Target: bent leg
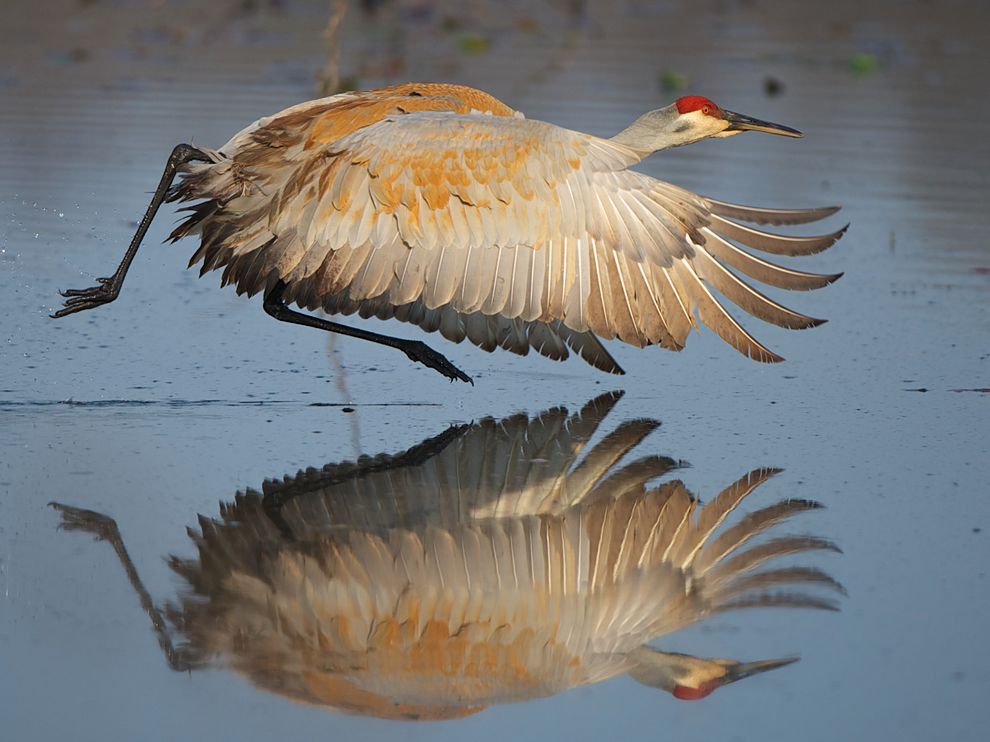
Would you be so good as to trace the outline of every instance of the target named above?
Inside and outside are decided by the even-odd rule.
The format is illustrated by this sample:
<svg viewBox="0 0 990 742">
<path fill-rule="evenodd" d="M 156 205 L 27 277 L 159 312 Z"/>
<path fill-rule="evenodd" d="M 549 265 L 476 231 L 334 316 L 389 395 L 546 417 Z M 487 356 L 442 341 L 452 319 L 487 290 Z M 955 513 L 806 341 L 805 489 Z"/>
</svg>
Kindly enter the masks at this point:
<svg viewBox="0 0 990 742">
<path fill-rule="evenodd" d="M 451 380 L 456 379 L 473 384 L 473 380 L 453 365 L 442 355 L 434 351 L 422 342 L 396 338 L 347 326 L 305 314 L 288 308 L 282 299 L 285 286 L 280 280 L 274 287 L 265 292 L 264 309 L 271 316 L 281 321 L 293 323 L 365 340 L 401 350 L 411 359 L 437 371 Z"/>
</svg>

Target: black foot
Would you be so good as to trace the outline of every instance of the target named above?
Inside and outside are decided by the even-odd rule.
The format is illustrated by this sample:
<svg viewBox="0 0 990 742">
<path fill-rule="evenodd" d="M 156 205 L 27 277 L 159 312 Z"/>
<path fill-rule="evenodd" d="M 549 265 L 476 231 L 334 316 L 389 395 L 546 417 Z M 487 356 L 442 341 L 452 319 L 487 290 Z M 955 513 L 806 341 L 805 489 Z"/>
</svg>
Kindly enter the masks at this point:
<svg viewBox="0 0 990 742">
<path fill-rule="evenodd" d="M 114 520 L 105 515 L 88 510 L 52 502 L 48 505 L 60 513 L 62 519 L 58 529 L 69 531 L 83 531 L 92 534 L 97 540 L 110 541 L 119 536 L 118 527 Z"/>
<path fill-rule="evenodd" d="M 452 381 L 456 379 L 469 383 L 473 386 L 473 380 L 451 363 L 442 355 L 433 350 L 424 343 L 419 341 L 410 341 L 401 348 L 411 360 L 422 364 L 437 371 Z"/>
<path fill-rule="evenodd" d="M 53 318 L 60 318 L 81 311 L 97 307 L 115 300 L 119 294 L 120 287 L 113 276 L 108 278 L 98 278 L 99 285 L 80 290 L 70 289 L 59 292 L 63 297 L 67 297 L 63 308 L 50 315 Z"/>
</svg>

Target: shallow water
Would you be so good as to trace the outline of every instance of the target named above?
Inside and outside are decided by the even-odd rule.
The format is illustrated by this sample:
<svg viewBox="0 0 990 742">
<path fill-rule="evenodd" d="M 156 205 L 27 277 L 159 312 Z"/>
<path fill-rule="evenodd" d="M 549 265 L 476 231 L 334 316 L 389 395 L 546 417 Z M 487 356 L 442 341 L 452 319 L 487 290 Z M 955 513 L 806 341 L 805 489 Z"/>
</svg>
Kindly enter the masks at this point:
<svg viewBox="0 0 990 742">
<path fill-rule="evenodd" d="M 831 322 L 802 333 L 746 324 L 788 361 L 774 367 L 751 363 L 704 330 L 680 353 L 612 347 L 627 376 L 607 377 L 575 360 L 561 364 L 428 340 L 477 382 L 458 386 L 392 352 L 274 322 L 252 302 L 182 269 L 192 244 L 159 247 L 172 222 L 161 214 L 114 305 L 56 322 L 57 289 L 87 285 L 116 265 L 172 145 L 181 140 L 216 146 L 249 121 L 315 94 L 314 73 L 324 63 L 327 3 L 196 3 L 129 2 L 6 3 L 0 10 L 0 265 L 4 281 L 0 367 L 0 697 L 6 739 L 174 739 L 179 737 L 506 738 L 518 736 L 835 739 L 982 739 L 990 714 L 986 708 L 990 459 L 990 266 L 985 95 L 987 13 L 976 3 L 831 3 L 828 9 L 752 2 L 580 4 L 475 4 L 452 11 L 420 2 L 347 17 L 341 66 L 363 86 L 408 79 L 446 79 L 482 87 L 534 117 L 599 134 L 613 134 L 637 114 L 678 94 L 660 88 L 675 73 L 726 107 L 805 130 L 803 141 L 753 135 L 699 144 L 650 159 L 643 171 L 724 200 L 771 206 L 844 205 L 826 226 L 853 225 L 839 245 L 797 267 L 847 275 L 823 291 L 786 297 L 786 304 Z M 751 660 L 801 654 L 801 662 L 718 691 L 701 703 L 684 704 L 624 677 L 523 703 L 499 705 L 463 720 L 405 725 L 293 703 L 222 669 L 173 673 L 112 549 L 81 533 L 61 532 L 49 500 L 98 511 L 115 519 L 139 574 L 156 603 L 174 600 L 182 585 L 164 558 L 196 555 L 185 529 L 245 489 L 306 469 L 382 453 L 397 454 L 458 424 L 565 406 L 573 414 L 590 399 L 613 388 L 626 392 L 597 436 L 644 416 L 663 424 L 639 445 L 639 455 L 662 454 L 691 464 L 671 475 L 704 500 L 758 466 L 785 469 L 753 494 L 747 512 L 788 497 L 820 501 L 827 509 L 803 516 L 793 528 L 833 539 L 845 553 L 805 556 L 847 587 L 838 612 L 762 609 L 718 616 L 658 642 L 666 650 Z M 767 77 L 784 84 L 779 95 L 766 93 Z"/>
</svg>

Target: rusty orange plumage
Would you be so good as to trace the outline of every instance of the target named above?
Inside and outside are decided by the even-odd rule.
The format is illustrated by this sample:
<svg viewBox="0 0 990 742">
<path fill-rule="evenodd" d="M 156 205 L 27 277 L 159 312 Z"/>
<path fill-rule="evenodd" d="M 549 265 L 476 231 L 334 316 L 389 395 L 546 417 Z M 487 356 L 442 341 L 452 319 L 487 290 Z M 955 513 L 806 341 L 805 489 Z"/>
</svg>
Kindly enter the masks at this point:
<svg viewBox="0 0 990 742">
<path fill-rule="evenodd" d="M 202 263 L 201 271 L 222 270 L 222 282 L 250 295 L 264 291 L 266 310 L 276 318 L 390 345 L 452 379 L 470 378 L 425 345 L 344 326 L 290 309 L 289 304 L 336 314 L 400 319 L 456 342 L 469 341 L 489 352 L 499 347 L 524 355 L 533 350 L 557 360 L 574 352 L 604 372 L 623 373 L 600 340 L 616 338 L 638 347 L 655 344 L 679 351 L 699 319 L 744 354 L 761 361 L 781 361 L 740 326 L 712 290 L 755 317 L 797 330 L 822 322 L 783 307 L 753 288 L 735 272 L 781 288 L 804 290 L 822 287 L 839 277 L 800 272 L 759 259 L 744 247 L 785 255 L 807 255 L 830 247 L 845 230 L 817 237 L 783 237 L 736 223 L 798 224 L 824 218 L 836 208 L 790 210 L 750 208 L 709 199 L 628 169 L 653 151 L 748 129 L 800 137 L 793 129 L 734 114 L 696 96 L 648 113 L 610 140 L 527 119 L 487 93 L 458 85 L 411 83 L 302 103 L 251 124 L 218 150 L 176 147 L 154 199 L 117 273 L 92 289 L 68 292 L 60 317 L 114 300 L 143 233 L 162 200 L 194 201 L 189 217 L 172 232 L 173 239 L 197 233 L 202 241 L 189 264 Z M 182 182 L 165 192 L 177 172 Z"/>
</svg>

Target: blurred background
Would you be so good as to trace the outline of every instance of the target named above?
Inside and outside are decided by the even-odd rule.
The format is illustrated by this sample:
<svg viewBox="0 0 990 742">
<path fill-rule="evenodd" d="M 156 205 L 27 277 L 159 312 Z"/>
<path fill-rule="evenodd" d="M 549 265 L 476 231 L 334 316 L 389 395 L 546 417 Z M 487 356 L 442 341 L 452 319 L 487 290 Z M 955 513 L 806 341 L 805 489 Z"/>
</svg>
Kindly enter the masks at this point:
<svg viewBox="0 0 990 742">
<path fill-rule="evenodd" d="M 802 4 L 771 0 L 463 2 L 303 0 L 7 0 L 0 5 L 0 656 L 0 737 L 15 739 L 331 738 L 643 738 L 983 740 L 987 726 L 990 527 L 990 296 L 988 95 L 990 11 L 984 3 L 923 0 Z M 625 390 L 611 424 L 643 416 L 663 422 L 643 446 L 693 465 L 677 475 L 705 500 L 755 466 L 783 467 L 763 497 L 805 497 L 827 505 L 801 525 L 837 541 L 846 553 L 819 561 L 850 590 L 839 614 L 765 610 L 721 617 L 664 641 L 664 648 L 747 660 L 801 654 L 802 662 L 686 705 L 624 678 L 521 704 L 496 707 L 464 720 L 413 725 L 347 716 L 265 694 L 222 669 L 189 675 L 170 671 L 110 548 L 80 534 L 60 533 L 48 502 L 55 499 L 115 517 L 153 597 L 165 601 L 181 586 L 163 558 L 195 552 L 183 530 L 243 489 L 309 467 L 407 448 L 455 423 L 564 406 L 572 410 L 609 388 Z M 533 118 L 603 136 L 615 134 L 641 113 L 685 94 L 703 94 L 728 109 L 799 128 L 804 140 L 748 135 L 665 152 L 637 166 L 643 172 L 722 200 L 770 207 L 844 206 L 826 227 L 853 226 L 839 245 L 794 267 L 847 275 L 823 291 L 786 297 L 786 305 L 831 322 L 803 333 L 746 325 L 787 363 L 762 367 L 738 355 L 707 330 L 691 337 L 683 353 L 609 346 L 628 376 L 607 377 L 575 360 L 562 364 L 457 346 L 409 328 L 366 321 L 363 326 L 425 340 L 474 378 L 477 386 L 457 385 L 389 351 L 272 321 L 260 306 L 184 269 L 194 243 L 160 246 L 174 220 L 162 210 L 114 305 L 53 322 L 59 288 L 87 286 L 114 269 L 176 142 L 215 147 L 259 117 L 322 94 L 412 80 L 456 82 L 482 88 Z"/>
</svg>

